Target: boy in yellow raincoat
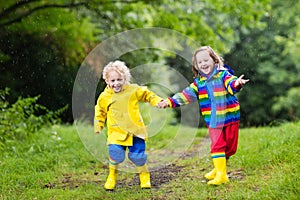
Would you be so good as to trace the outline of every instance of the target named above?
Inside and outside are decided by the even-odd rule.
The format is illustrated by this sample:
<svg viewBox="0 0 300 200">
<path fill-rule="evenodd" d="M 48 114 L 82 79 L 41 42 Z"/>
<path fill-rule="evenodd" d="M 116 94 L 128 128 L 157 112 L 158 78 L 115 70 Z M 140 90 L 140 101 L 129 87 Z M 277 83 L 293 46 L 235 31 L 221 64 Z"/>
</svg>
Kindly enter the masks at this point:
<svg viewBox="0 0 300 200">
<path fill-rule="evenodd" d="M 149 102 L 152 106 L 156 106 L 163 99 L 147 89 L 147 87 L 129 83 L 131 76 L 129 69 L 122 61 L 109 62 L 110 63 L 104 67 L 103 74 L 103 78 L 106 82 L 107 86 L 98 98 L 95 108 L 95 133 L 100 133 L 106 123 L 108 131 L 108 136 L 107 140 L 109 155 L 109 174 L 106 182 L 104 186 L 106 190 L 113 190 L 116 184 L 118 175 L 117 168 L 118 164 L 123 162 L 125 158 L 126 149 L 128 149 L 128 157 L 137 167 L 139 174 L 141 188 L 151 188 L 150 175 L 146 164 L 147 158 L 145 151 L 146 147 L 145 140 L 147 140 L 147 131 L 140 112 L 138 104 L 139 101 L 145 102 Z"/>
</svg>

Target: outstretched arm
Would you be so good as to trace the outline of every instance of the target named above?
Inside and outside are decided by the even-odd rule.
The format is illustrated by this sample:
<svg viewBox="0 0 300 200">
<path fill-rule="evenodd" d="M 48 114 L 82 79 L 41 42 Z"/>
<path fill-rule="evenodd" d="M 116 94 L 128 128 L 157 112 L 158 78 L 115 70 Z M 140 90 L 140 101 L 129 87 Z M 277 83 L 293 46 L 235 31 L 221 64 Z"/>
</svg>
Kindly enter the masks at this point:
<svg viewBox="0 0 300 200">
<path fill-rule="evenodd" d="M 158 96 L 153 92 L 149 90 L 146 86 L 138 86 L 138 89 L 136 90 L 136 94 L 139 100 L 139 101 L 148 102 L 153 106 L 157 106 L 158 103 L 164 99 Z"/>
<path fill-rule="evenodd" d="M 244 75 L 242 75 L 235 81 L 234 86 L 235 87 L 237 88 L 242 86 L 248 82 L 249 82 L 249 79 L 243 79 Z"/>
</svg>

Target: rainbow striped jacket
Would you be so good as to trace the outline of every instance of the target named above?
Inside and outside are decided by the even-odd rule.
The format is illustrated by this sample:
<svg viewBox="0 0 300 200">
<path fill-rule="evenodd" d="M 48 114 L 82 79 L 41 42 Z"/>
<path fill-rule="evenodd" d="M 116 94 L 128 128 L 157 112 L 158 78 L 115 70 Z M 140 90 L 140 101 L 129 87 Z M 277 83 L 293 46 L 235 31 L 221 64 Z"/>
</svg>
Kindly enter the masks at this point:
<svg viewBox="0 0 300 200">
<path fill-rule="evenodd" d="M 220 128 L 235 122 L 239 122 L 240 118 L 240 108 L 238 100 L 234 95 L 237 92 L 242 88 L 235 88 L 234 83 L 238 77 L 232 75 L 226 70 L 217 70 L 215 69 L 212 74 L 208 77 L 202 76 L 195 78 L 193 82 L 181 92 L 176 94 L 172 97 L 168 98 L 169 106 L 173 108 L 188 104 L 194 101 L 198 101 L 199 103 L 200 111 L 203 117 L 206 124 L 209 128 Z"/>
</svg>

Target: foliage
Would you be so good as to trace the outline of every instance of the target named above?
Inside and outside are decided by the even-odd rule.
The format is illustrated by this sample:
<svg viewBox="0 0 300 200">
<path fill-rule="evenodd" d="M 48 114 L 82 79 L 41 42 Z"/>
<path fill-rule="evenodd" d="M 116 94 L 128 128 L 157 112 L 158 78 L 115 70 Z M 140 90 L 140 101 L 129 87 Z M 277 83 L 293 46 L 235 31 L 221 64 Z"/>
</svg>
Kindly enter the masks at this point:
<svg viewBox="0 0 300 200">
<path fill-rule="evenodd" d="M 5 36 L 18 33 L 20 35 L 36 36 L 39 39 L 45 40 L 52 49 L 54 54 L 61 57 L 65 64 L 72 65 L 76 64 L 82 60 L 91 43 L 93 43 L 95 39 L 93 35 L 95 27 L 90 21 L 90 17 L 81 18 L 79 14 L 71 8 L 82 5 L 82 3 L 74 3 L 71 1 L 57 1 L 53 3 L 45 1 L 8 1 L 4 4 L 1 4 L 2 10 L 0 20 L 0 28 L 5 31 L 0 35 Z M 17 41 L 17 37 L 15 40 L 10 42 L 9 46 L 13 46 Z M 12 56 L 8 52 L 1 49 L 4 54 Z M 29 39 L 34 41 L 34 38 Z"/>
<path fill-rule="evenodd" d="M 1 95 L 0 104 L 1 109 L 0 114 L 0 149 L 2 150 L 8 146 L 10 142 L 14 141 L 16 142 L 23 141 L 29 138 L 36 133 L 43 127 L 53 124 L 60 122 L 59 115 L 67 108 L 63 108 L 54 112 L 49 110 L 44 106 L 37 103 L 39 96 L 35 97 L 22 98 L 20 97 L 15 103 L 10 105 L 6 100 L 6 97 L 9 93 L 9 88 L 4 90 L 0 90 L 0 97 Z"/>
<path fill-rule="evenodd" d="M 7 99 L 11 103 L 17 100 L 19 96 L 40 96 L 40 100 L 41 104 L 46 105 L 50 109 L 55 110 L 67 105 L 71 105 L 72 88 L 79 64 L 83 59 L 94 43 L 97 30 L 89 17 L 82 17 L 83 13 L 79 12 L 73 6 L 72 1 L 57 1 L 54 3 L 51 1 L 14 1 L 10 0 L 0 4 L 1 9 L 0 20 L 1 28 L 0 39 L 1 43 L 0 54 L 4 59 L 0 61 L 0 86 L 11 88 L 11 94 Z M 65 122 L 72 120 L 71 106 L 67 106 L 69 110 L 62 115 Z M 11 20 L 13 23 L 4 24 Z M 14 22 L 15 17 L 20 19 Z"/>
<path fill-rule="evenodd" d="M 71 104 L 72 94 L 72 89 L 78 68 L 86 55 L 99 43 L 110 37 L 127 30 L 139 28 L 156 27 L 168 28 L 179 32 L 189 37 L 201 45 L 210 45 L 219 53 L 225 57 L 225 61 L 234 69 L 237 75 L 245 74 L 251 81 L 238 96 L 241 102 L 242 116 L 242 124 L 247 126 L 268 124 L 275 120 L 294 120 L 300 118 L 297 109 L 287 109 L 285 102 L 287 96 L 292 95 L 293 100 L 298 101 L 298 96 L 293 95 L 299 86 L 298 74 L 300 69 L 299 64 L 299 18 L 297 14 L 299 7 L 299 2 L 294 0 L 284 1 L 257 0 L 245 1 L 212 0 L 198 1 L 191 0 L 133 1 L 78 0 L 38 1 L 23 1 L 9 0 L 0 3 L 0 85 L 11 88 L 11 95 L 7 101 L 14 102 L 20 96 L 35 96 L 40 95 L 40 101 L 50 109 L 56 109 Z M 189 62 L 174 54 L 170 55 L 158 49 L 141 49 L 121 56 L 131 68 L 146 63 L 160 63 L 174 68 L 192 82 L 191 66 Z M 63 121 L 70 123 L 73 119 L 70 105 L 68 111 L 63 114 Z M 167 35 L 157 39 L 162 42 L 172 37 Z M 100 92 L 105 85 L 103 80 L 99 85 Z M 170 84 L 176 84 L 176 79 L 169 79 Z M 185 48 L 178 46 L 178 52 Z M 186 46 L 195 45 L 186 43 Z"/>
<path fill-rule="evenodd" d="M 238 43 L 230 54 L 226 55 L 225 59 L 235 70 L 237 75 L 245 74 L 251 81 L 239 95 L 241 104 L 243 123 L 246 125 L 264 125 L 278 121 L 285 120 L 296 120 L 300 118 L 298 106 L 294 103 L 300 101 L 298 93 L 300 84 L 299 74 L 300 72 L 298 56 L 299 48 L 296 36 L 300 29 L 298 22 L 300 18 L 294 14 L 300 7 L 300 3 L 296 1 L 288 1 L 284 3 L 279 1 L 272 1 L 272 8 L 267 16 L 261 20 L 267 24 L 266 29 L 254 29 L 250 32 L 242 35 L 242 41 Z M 282 15 L 282 11 L 289 14 Z"/>
<path fill-rule="evenodd" d="M 272 106 L 272 110 L 276 113 L 277 113 L 284 112 L 280 114 L 282 115 L 286 118 L 294 121 L 298 119 L 299 119 L 300 113 L 300 109 L 298 105 L 298 103 L 300 99 L 300 87 L 293 87 L 287 91 L 286 96 L 281 96 L 277 98 L 275 96 L 276 103 Z"/>
</svg>

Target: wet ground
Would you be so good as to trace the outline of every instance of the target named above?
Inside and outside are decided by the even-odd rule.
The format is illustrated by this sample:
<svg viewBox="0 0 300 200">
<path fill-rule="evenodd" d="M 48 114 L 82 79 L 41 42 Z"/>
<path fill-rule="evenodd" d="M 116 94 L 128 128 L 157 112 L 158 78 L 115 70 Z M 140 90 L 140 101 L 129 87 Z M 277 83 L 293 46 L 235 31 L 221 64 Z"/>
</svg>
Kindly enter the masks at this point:
<svg viewBox="0 0 300 200">
<path fill-rule="evenodd" d="M 50 182 L 45 184 L 39 183 L 45 188 L 53 189 L 54 188 L 70 189 L 74 189 L 79 187 L 84 184 L 95 184 L 103 186 L 104 185 L 107 174 L 102 174 L 108 172 L 107 166 L 102 166 L 102 169 L 94 170 L 95 172 L 92 174 L 85 173 L 81 174 L 65 174 L 52 183 Z M 151 181 L 153 189 L 159 189 L 162 185 L 167 184 L 171 181 L 181 176 L 186 172 L 185 168 L 191 167 L 180 164 L 177 164 L 181 162 L 174 162 L 174 163 L 155 169 L 151 169 Z M 196 156 L 203 155 L 207 154 L 207 146 L 209 143 L 209 139 L 205 139 L 194 144 L 192 146 L 188 151 L 183 154 L 179 156 L 179 160 L 186 159 Z M 122 176 L 119 176 L 117 187 L 121 188 L 124 187 L 131 188 L 139 185 L 139 179 L 138 174 L 131 174 L 134 176 L 131 178 L 122 178 Z M 242 169 L 238 170 L 228 172 L 228 176 L 230 179 L 243 180 L 245 177 L 244 173 Z M 197 171 L 203 171 L 203 175 L 206 170 L 202 168 Z M 201 177 L 200 181 L 205 183 L 205 179 Z M 103 178 L 99 178 L 101 174 Z M 120 173 L 126 173 L 125 171 Z"/>
</svg>

